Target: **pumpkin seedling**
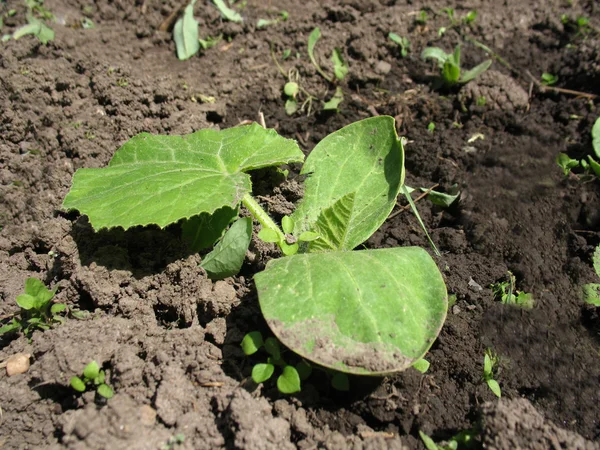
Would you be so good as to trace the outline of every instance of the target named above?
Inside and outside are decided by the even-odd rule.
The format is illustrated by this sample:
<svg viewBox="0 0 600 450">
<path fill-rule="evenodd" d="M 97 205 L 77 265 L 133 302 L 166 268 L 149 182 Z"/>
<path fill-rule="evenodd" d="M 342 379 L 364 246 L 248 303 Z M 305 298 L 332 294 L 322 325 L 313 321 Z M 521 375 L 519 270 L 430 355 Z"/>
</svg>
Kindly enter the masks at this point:
<svg viewBox="0 0 600 450">
<path fill-rule="evenodd" d="M 190 234 L 209 246 L 221 239 L 211 252 L 203 257 L 202 266 L 212 278 L 231 276 L 239 271 L 252 236 L 251 217 L 237 218 L 241 203 L 262 226 L 261 238 L 275 240 L 286 256 L 269 261 L 265 269 L 254 276 L 262 315 L 278 340 L 303 358 L 328 369 L 360 375 L 386 375 L 407 369 L 424 356 L 438 335 L 447 313 L 447 293 L 443 278 L 433 258 L 423 248 L 407 247 L 351 251 L 368 239 L 389 216 L 401 191 L 414 203 L 404 185 L 404 147 L 397 135 L 393 117 L 379 116 L 353 123 L 325 137 L 312 151 L 304 163 L 300 175 L 306 175 L 304 196 L 291 216 L 282 220 L 283 232 L 252 195 L 250 170 L 304 161 L 304 155 L 296 143 L 256 124 L 217 131 L 208 128 L 185 136 L 155 136 L 143 133 L 131 139 L 114 155 L 107 168 L 80 168 L 74 176 L 72 188 L 64 201 L 64 208 L 87 214 L 93 228 L 129 227 L 152 224 L 162 227 L 185 220 L 183 227 L 193 230 Z M 283 367 L 284 381 L 293 376 L 292 368 Z M 282 387 L 289 392 L 295 387 L 291 383 Z"/>
<path fill-rule="evenodd" d="M 499 384 L 494 378 L 494 372 L 498 365 L 499 360 L 498 356 L 495 355 L 491 349 L 486 349 L 484 356 L 483 373 L 482 378 L 486 383 L 492 392 L 499 398 L 501 397 L 501 389 Z"/>
<path fill-rule="evenodd" d="M 489 68 L 492 63 L 491 59 L 486 60 L 470 70 L 463 72 L 460 63 L 461 54 L 460 45 L 457 45 L 453 53 L 445 53 L 441 48 L 435 47 L 426 47 L 421 54 L 422 59 L 435 59 L 440 70 L 440 78 L 436 84 L 440 86 L 450 87 L 459 84 L 464 84 L 474 79 Z"/>
<path fill-rule="evenodd" d="M 101 369 L 96 361 L 92 361 L 86 365 L 83 371 L 82 377 L 74 376 L 71 378 L 70 383 L 71 387 L 76 391 L 80 393 L 85 392 L 88 387 L 93 387 L 98 395 L 106 399 L 112 398 L 114 394 L 112 388 L 105 384 L 105 372 Z"/>
<path fill-rule="evenodd" d="M 495 298 L 500 299 L 503 304 L 514 305 L 526 309 L 532 309 L 535 303 L 533 296 L 533 294 L 516 290 L 516 280 L 514 274 L 508 270 L 507 275 L 508 280 L 490 285 L 490 287 Z"/>
<path fill-rule="evenodd" d="M 51 291 L 39 280 L 35 278 L 28 278 L 25 283 L 25 293 L 17 296 L 16 302 L 21 309 L 21 311 L 15 315 L 9 323 L 0 328 L 0 336 L 7 333 L 21 331 L 29 338 L 35 329 L 46 330 L 52 327 L 52 325 L 63 322 L 64 318 L 58 314 L 66 310 L 66 305 L 61 303 L 53 303 L 52 300 L 59 286 L 55 286 Z"/>
</svg>

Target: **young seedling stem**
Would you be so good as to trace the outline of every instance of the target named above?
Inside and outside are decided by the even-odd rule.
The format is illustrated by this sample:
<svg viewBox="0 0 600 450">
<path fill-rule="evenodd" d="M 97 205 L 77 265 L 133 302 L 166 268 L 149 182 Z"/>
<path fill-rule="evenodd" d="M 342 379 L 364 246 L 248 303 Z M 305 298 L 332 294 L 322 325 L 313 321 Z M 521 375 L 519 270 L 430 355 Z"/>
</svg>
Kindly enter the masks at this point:
<svg viewBox="0 0 600 450">
<path fill-rule="evenodd" d="M 249 194 L 245 194 L 242 200 L 242 203 L 248 210 L 257 221 L 265 228 L 275 231 L 282 240 L 285 240 L 285 235 L 275 222 L 272 220 L 268 214 L 253 197 Z"/>
</svg>

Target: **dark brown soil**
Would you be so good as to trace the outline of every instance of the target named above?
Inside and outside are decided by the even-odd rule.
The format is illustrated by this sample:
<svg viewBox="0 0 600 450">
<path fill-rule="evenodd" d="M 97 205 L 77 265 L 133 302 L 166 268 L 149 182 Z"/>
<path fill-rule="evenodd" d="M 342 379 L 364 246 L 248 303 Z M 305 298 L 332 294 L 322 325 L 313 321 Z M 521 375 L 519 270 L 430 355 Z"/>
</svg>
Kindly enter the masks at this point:
<svg viewBox="0 0 600 450">
<path fill-rule="evenodd" d="M 600 448 L 600 343 L 598 313 L 582 305 L 580 285 L 595 281 L 590 255 L 600 242 L 599 184 L 564 176 L 554 160 L 560 151 L 579 158 L 592 153 L 590 130 L 599 114 L 594 100 L 538 90 L 528 74 L 557 73 L 559 87 L 600 95 L 600 41 L 596 32 L 579 33 L 562 25 L 560 15 L 589 17 L 593 26 L 600 27 L 600 9 L 594 0 L 567 1 L 471 2 L 368 0 L 247 1 L 243 25 L 223 21 L 210 1 L 198 0 L 195 9 L 202 37 L 224 35 L 220 43 L 185 62 L 177 60 L 171 34 L 157 29 L 182 2 L 174 0 L 99 0 L 87 3 L 70 0 L 47 0 L 45 5 L 56 15 L 56 38 L 46 46 L 29 36 L 0 45 L 0 318 L 16 312 L 15 298 L 32 275 L 60 289 L 57 298 L 71 307 L 91 312 L 88 320 L 71 319 L 49 331 L 0 338 L 0 362 L 21 351 L 32 355 L 29 372 L 11 377 L 0 374 L 0 448 L 147 449 L 422 448 L 419 429 L 440 441 L 469 428 L 478 428 L 476 445 L 488 448 Z M 460 203 L 444 211 L 422 200 L 418 209 L 443 255 L 438 261 L 455 300 L 441 334 L 427 356 L 432 366 L 425 376 L 413 370 L 385 379 L 352 378 L 350 394 L 330 390 L 325 376 L 312 376 L 298 396 L 280 396 L 272 384 L 256 387 L 248 380 L 253 361 L 243 356 L 239 344 L 246 331 L 267 329 L 258 309 L 252 277 L 275 253 L 271 246 L 254 242 L 240 276 L 212 283 L 198 265 L 202 257 L 186 250 L 177 227 L 93 232 L 86 219 L 60 210 L 75 169 L 105 166 L 120 145 L 139 132 L 183 134 L 207 127 L 231 127 L 260 113 L 285 137 L 296 139 L 307 153 L 327 134 L 354 121 L 377 114 L 396 116 L 400 134 L 407 136 L 407 185 L 428 187 L 439 182 L 442 191 L 457 183 L 462 191 Z M 318 25 L 324 35 L 317 47 L 325 70 L 330 70 L 328 56 L 334 45 L 344 50 L 350 68 L 339 113 L 324 113 L 316 101 L 310 114 L 285 115 L 282 88 L 285 82 L 271 58 L 270 45 L 278 56 L 290 48 L 293 57 L 281 63 L 286 71 L 295 67 L 306 90 L 328 100 L 334 90 L 311 66 L 306 53 L 307 36 Z M 498 52 L 511 67 L 495 62 L 490 73 L 460 90 L 433 91 L 430 84 L 434 66 L 419 59 L 421 49 L 432 44 L 449 50 L 463 40 L 463 64 L 469 69 L 487 56 L 466 38 L 474 38 Z M 366 245 L 373 248 L 428 244 L 413 215 L 406 211 L 388 220 Z M 256 176 L 255 190 L 276 219 L 289 212 L 301 194 L 292 169 L 291 180 L 273 188 L 273 177 Z M 95 401 L 93 393 L 75 396 L 68 383 L 91 359 L 101 363 L 116 394 L 107 402 Z M 537 304 L 531 312 L 504 306 L 494 299 L 489 285 L 505 278 L 508 269 L 516 275 L 518 289 L 533 293 Z M 507 400 L 498 401 L 481 379 L 484 349 L 491 348 L 502 358 L 497 379 Z M 24 4 L 17 0 L 0 1 L 0 15 L 16 8 L 0 33 L 10 33 L 26 22 Z M 442 8 L 454 5 L 457 18 L 476 8 L 478 16 L 474 25 L 452 28 Z M 413 50 L 405 59 L 386 35 L 391 31 L 409 38 Z M 290 11 L 289 20 L 260 31 L 254 26 L 259 18 L 275 17 L 280 10 Z M 415 21 L 424 6 L 430 19 L 423 25 Z M 184 434 L 184 443 L 163 447 L 177 434 Z M 94 21 L 93 30 L 79 27 L 84 16 Z M 477 106 L 482 94 L 490 102 Z M 478 132 L 485 138 L 468 142 Z"/>
</svg>

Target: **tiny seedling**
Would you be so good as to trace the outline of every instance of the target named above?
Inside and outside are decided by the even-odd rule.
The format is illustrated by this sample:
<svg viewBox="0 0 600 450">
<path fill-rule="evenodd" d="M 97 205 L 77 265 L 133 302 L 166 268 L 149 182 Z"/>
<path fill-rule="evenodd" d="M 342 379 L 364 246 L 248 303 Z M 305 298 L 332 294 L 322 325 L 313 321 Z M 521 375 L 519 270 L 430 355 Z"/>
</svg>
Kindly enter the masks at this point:
<svg viewBox="0 0 600 450">
<path fill-rule="evenodd" d="M 400 53 L 403 58 L 405 58 L 411 50 L 411 44 L 407 37 L 402 37 L 396 34 L 397 33 L 390 32 L 388 35 L 389 39 L 393 41 L 395 43 L 400 47 Z"/>
<path fill-rule="evenodd" d="M 434 122 L 430 122 L 427 127 L 427 129 L 429 133 L 433 133 L 434 132 L 436 127 Z"/>
<path fill-rule="evenodd" d="M 476 434 L 475 430 L 471 429 L 460 432 L 451 438 L 443 444 L 439 444 L 421 430 L 419 430 L 419 435 L 427 450 L 457 450 L 460 448 L 472 448 Z"/>
<path fill-rule="evenodd" d="M 426 11 L 425 10 L 421 10 L 415 17 L 415 23 L 418 25 L 422 26 L 426 25 L 427 22 L 429 18 Z"/>
<path fill-rule="evenodd" d="M 578 36 L 582 36 L 590 32 L 592 29 L 589 18 L 584 16 L 580 16 L 576 18 L 572 18 L 565 14 L 561 15 L 561 21 L 564 25 L 565 31 L 574 33 Z"/>
<path fill-rule="evenodd" d="M 106 399 L 112 398 L 114 394 L 112 388 L 105 384 L 105 372 L 101 369 L 96 361 L 92 361 L 86 365 L 83 371 L 82 377 L 74 376 L 71 378 L 70 383 L 71 387 L 76 391 L 80 393 L 85 392 L 88 387 L 93 387 L 98 395 Z"/>
<path fill-rule="evenodd" d="M 600 164 L 592 155 L 588 155 L 586 160 L 584 159 L 578 160 L 570 158 L 566 153 L 558 153 L 556 160 L 557 164 L 563 169 L 564 175 L 567 176 L 574 169 L 580 166 L 583 170 L 583 175 L 579 176 L 581 181 L 587 181 L 590 177 L 592 172 L 597 178 L 600 178 Z M 600 159 L 600 116 L 595 122 L 591 131 L 593 151 L 596 158 Z"/>
<path fill-rule="evenodd" d="M 221 41 L 223 37 L 221 33 L 219 36 L 213 37 L 209 36 L 205 39 L 198 39 L 200 46 L 203 50 L 206 50 L 211 48 L 215 46 Z"/>
<path fill-rule="evenodd" d="M 367 240 L 387 219 L 401 190 L 416 211 L 405 184 L 403 140 L 398 138 L 393 117 L 379 116 L 353 123 L 325 137 L 312 151 L 304 163 L 299 175 L 306 175 L 304 196 L 291 216 L 282 220 L 283 231 L 253 197 L 249 170 L 305 161 L 298 144 L 256 124 L 221 130 L 206 129 L 184 136 L 155 136 L 145 133 L 135 136 L 118 150 L 106 168 L 81 168 L 74 174 L 72 186 L 63 203 L 64 208 L 86 214 L 94 228 L 130 227 L 153 224 L 162 228 L 180 222 L 184 236 L 197 237 L 191 250 L 200 251 L 202 245 L 215 248 L 203 258 L 201 265 L 212 279 L 219 279 L 239 273 L 252 236 L 252 217 L 237 218 L 241 203 L 261 225 L 260 238 L 275 241 L 285 256 L 268 261 L 265 269 L 254 276 L 261 312 L 277 340 L 306 360 L 336 371 L 361 375 L 386 375 L 405 370 L 423 357 L 438 335 L 447 313 L 447 293 L 443 278 L 434 260 L 424 249 L 417 247 L 353 250 Z"/>
<path fill-rule="evenodd" d="M 494 378 L 494 373 L 498 366 L 499 360 L 498 356 L 495 355 L 491 349 L 486 349 L 484 356 L 483 374 L 482 378 L 486 383 L 492 392 L 499 398 L 501 398 L 501 389 L 499 384 Z"/>
<path fill-rule="evenodd" d="M 508 271 L 507 275 L 508 279 L 507 281 L 499 282 L 491 285 L 490 287 L 495 298 L 500 299 L 502 304 L 513 305 L 526 309 L 532 309 L 535 303 L 533 296 L 533 294 L 519 291 L 515 289 L 516 281 L 514 274 L 512 272 Z"/>
<path fill-rule="evenodd" d="M 478 14 L 476 10 L 470 10 L 462 19 L 463 23 L 469 25 L 474 23 L 476 19 Z"/>
<path fill-rule="evenodd" d="M 492 63 L 491 59 L 486 60 L 475 67 L 465 72 L 462 72 L 460 60 L 461 54 L 460 45 L 457 45 L 453 53 L 448 54 L 438 47 L 428 47 L 424 49 L 421 55 L 422 59 L 433 59 L 437 61 L 441 74 L 440 78 L 437 84 L 448 87 L 458 84 L 464 84 L 474 79 L 489 68 Z"/>
<path fill-rule="evenodd" d="M 162 450 L 173 450 L 179 446 L 180 445 L 184 444 L 185 440 L 185 436 L 183 433 L 179 433 L 169 437 L 169 438 L 165 444 L 159 449 Z"/>
<path fill-rule="evenodd" d="M 256 28 L 258 29 L 262 29 L 272 25 L 274 25 L 282 21 L 287 21 L 289 14 L 287 11 L 281 11 L 278 18 L 272 19 L 260 19 L 257 21 Z"/>
<path fill-rule="evenodd" d="M 584 302 L 597 307 L 600 307 L 600 284 L 596 283 L 588 283 L 583 286 L 583 298 Z M 600 245 L 595 250 L 593 256 L 593 263 L 594 271 L 600 280 Z"/>
<path fill-rule="evenodd" d="M 550 73 L 544 72 L 541 76 L 541 82 L 543 85 L 550 86 L 555 85 L 558 81 L 559 77 L 556 75 Z"/>
<path fill-rule="evenodd" d="M 44 0 L 24 0 L 27 7 L 27 13 L 26 15 L 28 24 L 21 27 L 12 34 L 12 38 L 16 40 L 22 38 L 23 36 L 30 35 L 37 37 L 40 42 L 45 45 L 54 39 L 55 33 L 46 23 L 54 20 L 54 16 L 44 5 Z M 2 37 L 3 41 L 10 39 L 11 35 L 6 35 Z"/>
<path fill-rule="evenodd" d="M 286 349 L 282 349 L 278 340 L 274 337 L 270 337 L 264 340 L 262 334 L 258 331 L 254 331 L 247 334 L 243 339 L 241 343 L 241 347 L 247 356 L 253 355 L 261 349 L 264 349 L 269 355 L 266 362 L 255 364 L 253 367 L 251 376 L 254 382 L 258 384 L 266 382 L 272 377 L 278 367 L 282 373 L 278 376 L 276 384 L 279 391 L 284 394 L 293 394 L 301 391 L 301 383 L 309 378 L 313 369 L 312 365 L 303 360 L 294 366 L 287 364 L 283 357 Z M 331 376 L 331 386 L 335 389 L 343 391 L 349 390 L 349 380 L 346 374 L 325 369 L 316 366 L 317 369 L 324 370 Z"/>
<path fill-rule="evenodd" d="M 328 81 L 332 83 L 343 80 L 347 74 L 349 69 L 340 49 L 336 48 L 332 51 L 331 61 L 334 67 L 334 75 L 332 76 L 325 73 L 317 61 L 314 51 L 315 47 L 321 36 L 320 28 L 316 27 L 310 34 L 308 40 L 308 54 L 311 62 L 319 74 Z"/>
<path fill-rule="evenodd" d="M 22 310 L 14 316 L 10 322 L 0 328 L 0 336 L 7 333 L 21 331 L 29 338 L 35 329 L 46 330 L 52 327 L 52 325 L 63 322 L 64 318 L 58 315 L 66 309 L 66 305 L 61 303 L 53 303 L 52 300 L 59 286 L 57 286 L 52 290 L 48 290 L 44 284 L 39 280 L 35 278 L 28 278 L 25 283 L 25 293 L 17 296 L 16 302 Z"/>
</svg>

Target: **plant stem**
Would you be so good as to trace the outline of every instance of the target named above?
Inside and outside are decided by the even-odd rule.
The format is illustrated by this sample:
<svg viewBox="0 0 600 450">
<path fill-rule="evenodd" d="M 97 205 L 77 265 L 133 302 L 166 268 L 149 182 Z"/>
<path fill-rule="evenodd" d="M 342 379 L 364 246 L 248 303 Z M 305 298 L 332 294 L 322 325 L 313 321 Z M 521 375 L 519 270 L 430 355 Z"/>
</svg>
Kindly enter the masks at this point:
<svg viewBox="0 0 600 450">
<path fill-rule="evenodd" d="M 270 217 L 267 213 L 252 196 L 248 193 L 246 193 L 243 198 L 242 201 L 243 204 L 258 221 L 263 227 L 276 231 L 283 243 L 285 240 L 285 235 L 274 221 Z"/>
</svg>

